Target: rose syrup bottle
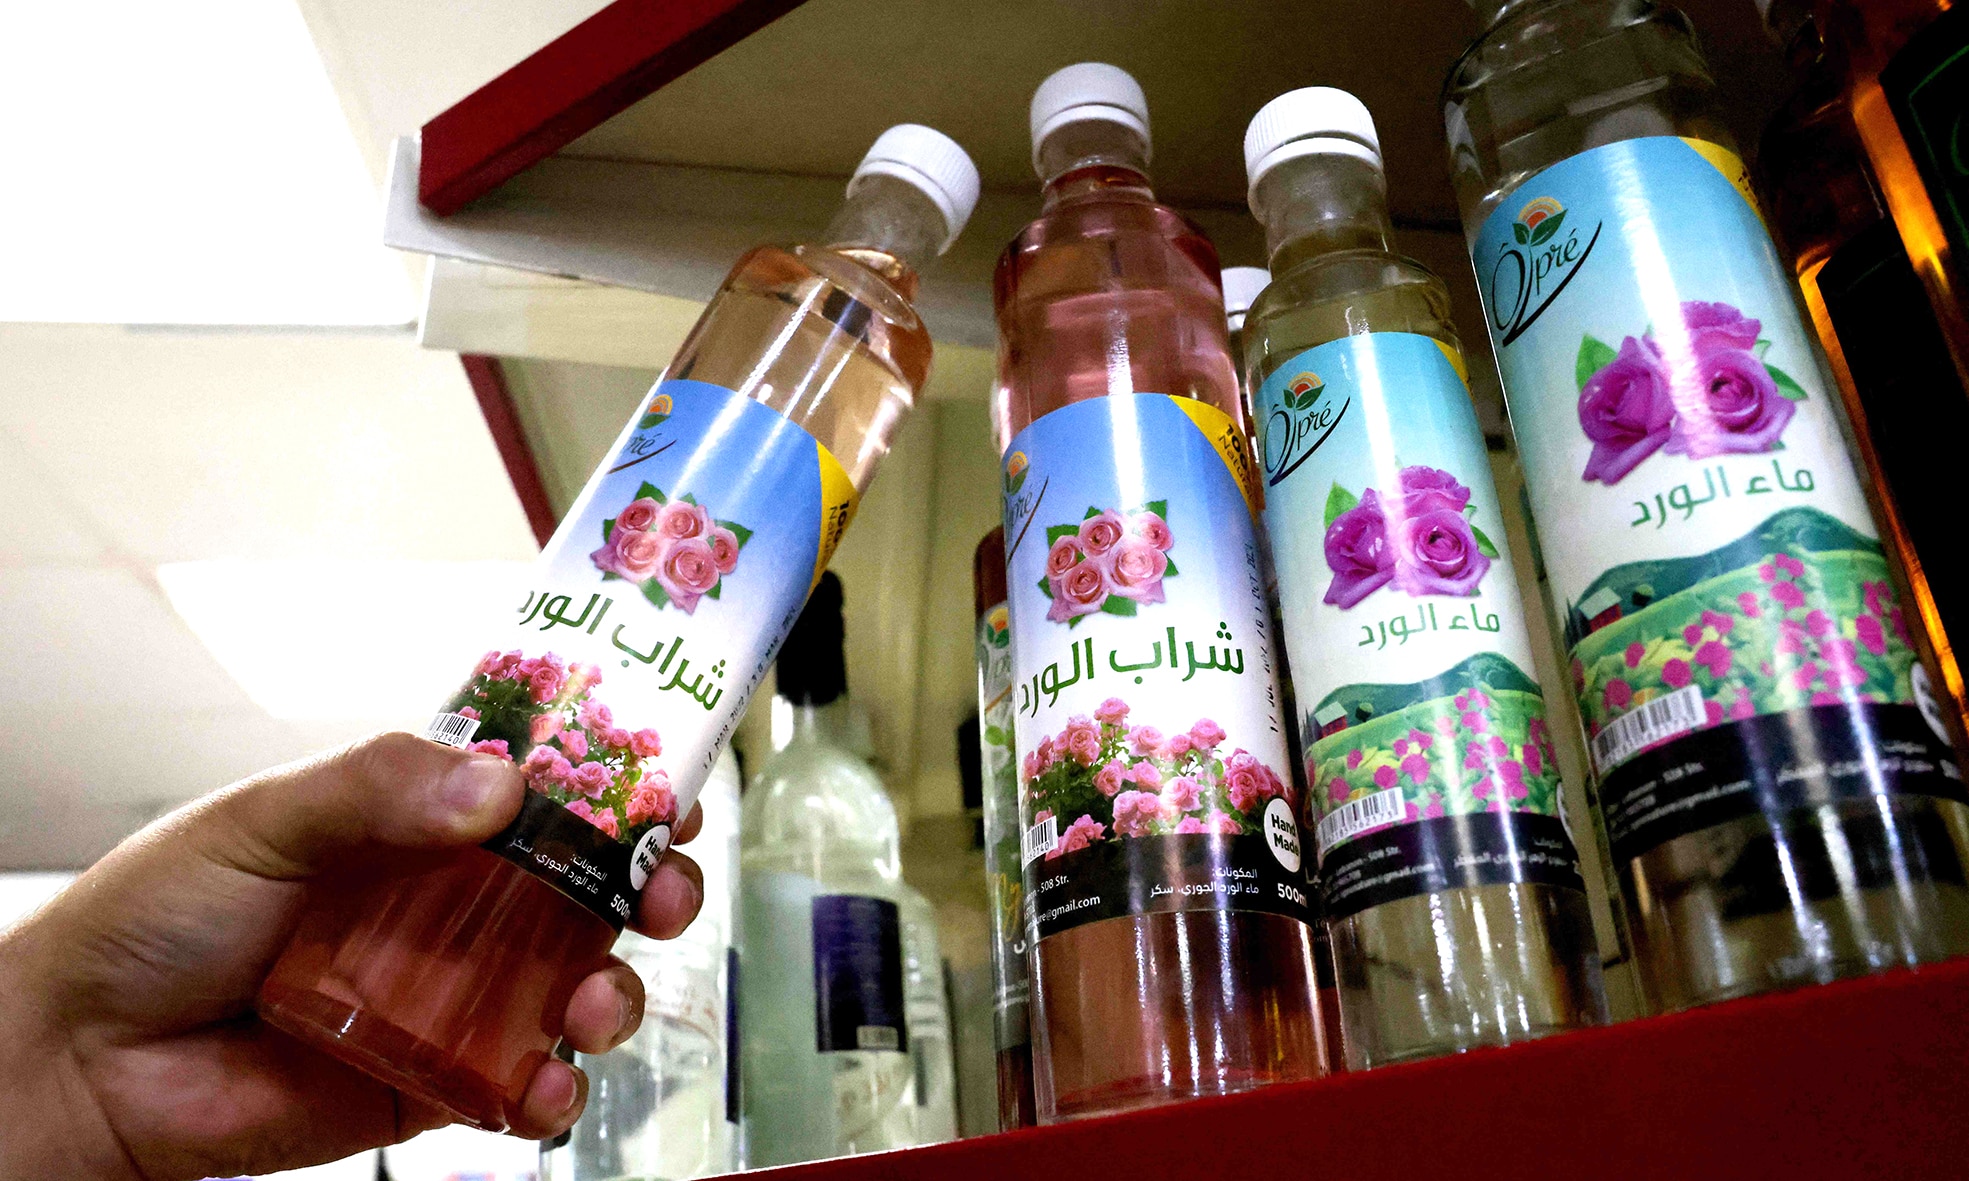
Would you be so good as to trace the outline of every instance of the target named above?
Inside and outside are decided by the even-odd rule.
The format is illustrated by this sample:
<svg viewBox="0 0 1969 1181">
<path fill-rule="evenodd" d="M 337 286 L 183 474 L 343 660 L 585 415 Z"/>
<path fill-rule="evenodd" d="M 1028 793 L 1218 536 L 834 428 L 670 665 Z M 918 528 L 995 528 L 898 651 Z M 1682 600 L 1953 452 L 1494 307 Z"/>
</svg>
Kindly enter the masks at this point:
<svg viewBox="0 0 1969 1181">
<path fill-rule="evenodd" d="M 993 1016 L 1000 1130 L 1034 1125 L 1028 951 L 1022 902 L 1017 754 L 1014 739 L 1014 703 L 1003 528 L 995 527 L 979 542 L 974 554 L 975 651 L 978 669 L 980 745 L 983 780 L 983 821 L 987 887 L 992 923 Z"/>
<path fill-rule="evenodd" d="M 430 736 L 522 764 L 529 788 L 519 819 L 482 847 L 398 864 L 355 866 L 320 885 L 259 997 L 267 1021 L 483 1129 L 507 1128 L 533 1072 L 555 1048 L 567 999 L 583 976 L 598 968 L 826 562 L 927 374 L 932 341 L 912 306 L 918 265 L 949 245 L 976 201 L 977 173 L 957 144 L 929 129 L 908 125 L 885 131 L 857 170 L 823 246 L 761 247 L 742 258 L 548 544 L 504 637 L 430 727 Z"/>
<path fill-rule="evenodd" d="M 1265 226 L 1274 281 L 1249 309 L 1242 356 L 1253 399 L 1288 666 L 1292 669 L 1309 794 L 1303 817 L 1318 852 L 1318 881 L 1338 977 L 1350 1068 L 1527 1039 L 1607 1020 L 1587 895 L 1562 807 L 1560 782 L 1511 559 L 1490 538 L 1504 538 L 1502 513 L 1441 279 L 1392 249 L 1378 136 L 1366 107 L 1345 91 L 1313 87 L 1280 95 L 1257 113 L 1244 140 L 1253 212 Z"/>
<path fill-rule="evenodd" d="M 1969 692 L 1957 653 L 1957 637 L 1969 636 L 1969 567 L 1953 559 L 1958 527 L 1952 476 L 1962 439 L 1969 436 L 1969 403 L 1943 331 L 1887 207 L 1886 196 L 1865 152 L 1836 64 L 1825 52 L 1808 0 L 1761 0 L 1766 27 L 1787 57 L 1799 86 L 1773 117 L 1760 140 L 1759 171 L 1776 237 L 1787 250 L 1809 313 L 1841 391 L 1880 520 L 1892 537 L 1909 601 L 1921 614 L 1944 698 L 1960 723 L 1969 717 Z"/>
<path fill-rule="evenodd" d="M 1911 637 L 1920 620 L 1898 604 L 1876 524 L 1850 460 L 1838 403 L 1730 138 L 1710 111 L 1714 84 L 1685 17 L 1671 9 L 1633 0 L 1482 0 L 1483 33 L 1454 68 L 1443 97 L 1455 179 L 1583 720 L 1615 866 L 1623 884 L 1641 986 L 1661 1010 L 1934 960 L 1969 949 L 1964 790 L 1946 734 L 1916 707 L 1925 679 Z"/>
<path fill-rule="evenodd" d="M 1004 251 L 994 280 L 1001 354 L 995 413 L 1002 446 L 1027 927 L 1032 949 L 1035 1096 L 1041 1123 L 1317 1076 L 1324 1070 L 1307 902 L 1254 519 L 1258 501 L 1227 341 L 1215 251 L 1198 229 L 1153 198 L 1146 175 L 1149 146 L 1146 103 L 1135 80 L 1112 66 L 1084 63 L 1053 74 L 1036 92 L 1031 111 L 1035 165 L 1044 185 L 1044 211 Z"/>
</svg>

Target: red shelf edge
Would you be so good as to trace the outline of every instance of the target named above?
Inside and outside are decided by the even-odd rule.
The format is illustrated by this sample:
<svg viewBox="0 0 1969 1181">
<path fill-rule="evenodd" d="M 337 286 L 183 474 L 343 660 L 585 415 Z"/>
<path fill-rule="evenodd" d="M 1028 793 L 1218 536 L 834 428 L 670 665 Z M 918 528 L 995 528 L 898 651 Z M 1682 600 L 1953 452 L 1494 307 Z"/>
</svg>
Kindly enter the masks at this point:
<svg viewBox="0 0 1969 1181">
<path fill-rule="evenodd" d="M 1959 1178 L 1968 1173 L 1969 959 L 1733 1002 L 1490 1050 L 1097 1119 L 882 1154 L 754 1172 L 759 1181 L 1086 1181 L 1090 1176 L 1142 1181 L 1245 1181 L 1270 1177 L 1395 1181 L 1444 1176 L 1463 1181 L 1508 1181 L 1575 1176 L 1601 1181 L 1707 1178 Z"/>
<path fill-rule="evenodd" d="M 535 456 L 525 434 L 500 361 L 494 356 L 460 353 L 459 358 L 498 453 L 538 544 L 544 549 L 559 524 L 544 486 Z"/>
<path fill-rule="evenodd" d="M 418 187 L 420 203 L 442 217 L 450 214 L 691 69 L 799 5 L 803 0 L 616 0 L 423 125 Z"/>
</svg>

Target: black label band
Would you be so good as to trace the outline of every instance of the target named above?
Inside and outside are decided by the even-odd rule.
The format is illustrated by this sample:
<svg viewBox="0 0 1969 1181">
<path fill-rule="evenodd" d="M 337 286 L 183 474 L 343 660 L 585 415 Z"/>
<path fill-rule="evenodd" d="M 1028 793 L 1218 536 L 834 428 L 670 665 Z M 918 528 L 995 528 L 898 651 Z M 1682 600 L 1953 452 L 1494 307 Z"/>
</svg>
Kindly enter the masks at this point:
<svg viewBox="0 0 1969 1181">
<path fill-rule="evenodd" d="M 632 886 L 632 850 L 545 795 L 529 790 L 517 818 L 483 847 L 540 878 L 620 931 L 627 921 L 637 895 Z"/>
<path fill-rule="evenodd" d="M 1268 838 L 1261 833 L 1236 835 L 1206 834 L 1167 834 L 1102 841 L 1056 858 L 1034 860 L 1025 869 L 1028 926 L 1037 940 L 1101 919 L 1183 910 L 1239 910 L 1283 915 L 1311 924 L 1308 887 L 1295 858 L 1290 866 L 1280 860 Z"/>
<path fill-rule="evenodd" d="M 1777 816 L 1796 809 L 1869 796 L 1918 795 L 1969 802 L 1956 762 L 1914 706 L 1859 703 L 1804 708 L 1731 722 L 1695 732 L 1633 757 L 1604 778 L 1600 793 L 1612 853 L 1618 861 L 1632 860 L 1673 839 L 1747 815 Z"/>
<path fill-rule="evenodd" d="M 1340 920 L 1379 905 L 1421 895 L 1460 888 L 1513 883 L 1532 883 L 1585 891 L 1576 849 L 1562 822 L 1553 817 L 1523 812 L 1479 812 L 1415 821 L 1353 837 L 1329 851 L 1319 869 L 1323 909 L 1329 920 Z"/>
</svg>

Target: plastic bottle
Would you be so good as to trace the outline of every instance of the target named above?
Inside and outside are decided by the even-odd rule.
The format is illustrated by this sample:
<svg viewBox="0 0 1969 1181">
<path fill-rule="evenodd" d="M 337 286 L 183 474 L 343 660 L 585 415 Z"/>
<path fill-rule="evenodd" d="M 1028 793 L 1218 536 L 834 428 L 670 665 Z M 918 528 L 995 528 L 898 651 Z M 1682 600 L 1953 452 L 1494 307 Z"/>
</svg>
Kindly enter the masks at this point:
<svg viewBox="0 0 1969 1181">
<path fill-rule="evenodd" d="M 1228 345 L 1215 250 L 1197 228 L 1153 198 L 1146 175 L 1149 147 L 1146 101 L 1136 81 L 1112 66 L 1084 63 L 1055 73 L 1038 88 L 1031 108 L 1035 166 L 1044 184 L 1044 212 L 1008 245 L 994 278 L 1001 351 L 995 415 L 1002 452 L 1028 935 L 1036 943 L 1032 959 L 1035 1096 L 1041 1123 L 1316 1076 L 1324 1071 L 1307 903 L 1254 519 L 1258 500 Z"/>
<path fill-rule="evenodd" d="M 523 763 L 531 790 L 518 820 L 482 847 L 412 864 L 355 867 L 321 886 L 259 996 L 267 1021 L 468 1122 L 495 1131 L 508 1126 L 532 1074 L 553 1050 L 572 988 L 601 964 L 676 824 L 687 812 L 781 639 L 825 564 L 927 373 L 932 341 L 912 307 L 917 265 L 949 245 L 976 199 L 976 172 L 959 146 L 930 129 L 907 125 L 886 131 L 857 170 L 823 246 L 761 247 L 743 257 L 559 527 L 501 639 L 430 727 L 431 737 Z"/>
<path fill-rule="evenodd" d="M 1759 143 L 1758 170 L 1773 229 L 1791 261 L 1814 327 L 1838 381 L 1879 520 L 1891 536 L 1908 602 L 1919 611 L 1943 692 L 1959 720 L 1969 719 L 1969 688 L 1959 662 L 1957 637 L 1969 636 L 1969 568 L 1953 558 L 1956 533 L 1951 475 L 1962 438 L 1969 437 L 1969 402 L 1942 330 L 1887 207 L 1885 193 L 1868 160 L 1836 65 L 1825 52 L 1807 0 L 1759 0 L 1767 30 L 1785 53 L 1798 87 L 1774 115 Z"/>
<path fill-rule="evenodd" d="M 893 805 L 874 772 L 836 739 L 847 710 L 839 580 L 828 572 L 789 637 L 778 662 L 778 692 L 792 706 L 793 736 L 755 775 L 744 801 L 741 843 L 741 940 L 739 1003 L 744 1134 L 748 1166 L 761 1167 L 909 1146 L 917 1142 L 914 1079 L 908 1022 L 898 823 Z"/>
<path fill-rule="evenodd" d="M 1015 745 L 1013 679 L 1003 528 L 995 527 L 979 542 L 974 555 L 974 589 L 983 789 L 984 848 L 992 931 L 993 1008 L 999 1123 L 1002 1131 L 1036 1123 L 1033 1094 L 1028 956 L 1021 876 L 1018 760 Z"/>
<path fill-rule="evenodd" d="M 1674 10 L 1632 0 L 1485 0 L 1486 31 L 1452 70 L 1444 102 L 1459 199 L 1524 467 L 1635 945 L 1638 976 L 1652 1004 L 1664 1010 L 1940 958 L 1969 949 L 1962 780 L 1925 683 L 1878 535 L 1848 453 L 1838 403 L 1728 135 L 1710 112 L 1714 86 L 1686 19 Z"/>
<path fill-rule="evenodd" d="M 1303 818 L 1317 849 L 1322 902 L 1335 957 L 1349 1066 L 1356 1069 L 1603 1023 L 1607 1017 L 1585 885 L 1561 803 L 1561 787 L 1514 569 L 1501 540 L 1504 520 L 1442 280 L 1393 249 L 1378 136 L 1368 110 L 1346 91 L 1307 87 L 1276 97 L 1255 116 L 1244 139 L 1253 213 L 1265 227 L 1274 281 L 1252 305 L 1245 327 L 1244 366 L 1259 422 L 1258 448 L 1289 668 L 1293 677 L 1309 796 Z"/>
<path fill-rule="evenodd" d="M 729 749 L 721 755 L 700 796 L 703 829 L 686 849 L 703 870 L 704 902 L 698 918 L 675 940 L 655 941 L 625 931 L 614 951 L 643 978 L 646 998 L 644 1024 L 630 1040 L 604 1056 L 574 1055 L 573 1062 L 589 1076 L 588 1104 L 572 1130 L 542 1148 L 541 1181 L 663 1181 L 728 1173 L 738 1169 L 738 1098 L 728 1036 L 735 1020 L 731 966 L 736 925 L 740 795 L 738 763 Z"/>
<path fill-rule="evenodd" d="M 935 908 L 923 894 L 905 882 L 901 884 L 899 900 L 904 971 L 905 1012 L 912 1069 L 913 1143 L 931 1145 L 958 1137 L 956 1077 L 950 1001 Z"/>
</svg>

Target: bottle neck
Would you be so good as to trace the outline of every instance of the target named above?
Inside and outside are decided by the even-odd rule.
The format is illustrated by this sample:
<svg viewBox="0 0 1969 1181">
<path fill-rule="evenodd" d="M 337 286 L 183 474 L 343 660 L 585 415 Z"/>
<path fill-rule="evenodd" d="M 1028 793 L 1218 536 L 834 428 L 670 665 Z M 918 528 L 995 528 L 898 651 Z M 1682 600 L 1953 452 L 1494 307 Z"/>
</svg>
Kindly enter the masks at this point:
<svg viewBox="0 0 1969 1181">
<path fill-rule="evenodd" d="M 1363 160 L 1339 154 L 1316 154 L 1285 161 L 1263 175 L 1251 198 L 1254 212 L 1265 228 L 1270 271 L 1277 276 L 1306 259 L 1337 251 L 1357 250 L 1392 251 L 1392 226 L 1386 209 L 1385 182 L 1379 168 Z"/>
<path fill-rule="evenodd" d="M 883 276 L 907 298 L 914 298 L 918 269 L 942 252 L 949 231 L 943 214 L 924 191 L 896 177 L 874 173 L 857 181 L 821 239 L 826 248 L 853 258 Z"/>
<path fill-rule="evenodd" d="M 1091 199 L 1153 201 L 1148 175 L 1149 149 L 1145 139 L 1128 126 L 1103 120 L 1069 123 L 1050 132 L 1038 147 L 1036 166 L 1043 183 L 1043 208 L 1048 213 L 1063 205 Z"/>
<path fill-rule="evenodd" d="M 824 703 L 792 703 L 792 728 L 788 743 L 818 743 L 844 747 L 851 727 L 849 699 L 843 694 Z"/>
</svg>

